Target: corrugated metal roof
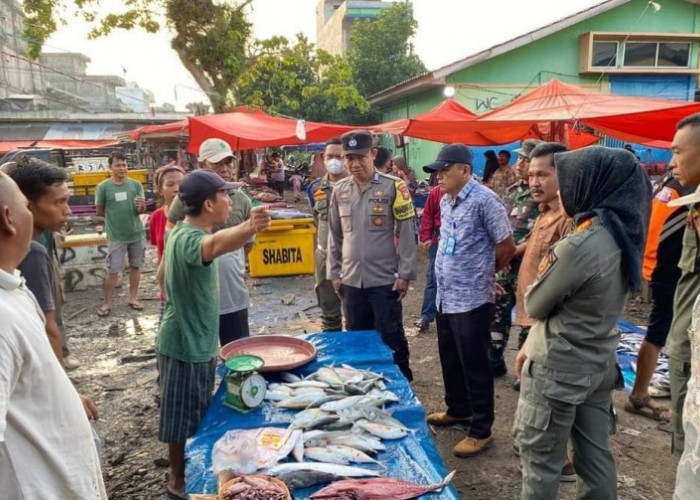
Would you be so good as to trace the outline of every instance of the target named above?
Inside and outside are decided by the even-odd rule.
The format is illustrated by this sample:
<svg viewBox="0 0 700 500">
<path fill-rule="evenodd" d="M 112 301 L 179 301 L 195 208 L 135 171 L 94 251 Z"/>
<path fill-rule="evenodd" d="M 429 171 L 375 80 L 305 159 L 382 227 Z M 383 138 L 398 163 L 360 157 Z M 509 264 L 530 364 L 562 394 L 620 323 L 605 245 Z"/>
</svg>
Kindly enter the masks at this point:
<svg viewBox="0 0 700 500">
<path fill-rule="evenodd" d="M 36 140 L 43 139 L 50 127 L 50 124 L 24 123 L 0 123 L 0 140 L 6 141 L 19 140 Z"/>
</svg>

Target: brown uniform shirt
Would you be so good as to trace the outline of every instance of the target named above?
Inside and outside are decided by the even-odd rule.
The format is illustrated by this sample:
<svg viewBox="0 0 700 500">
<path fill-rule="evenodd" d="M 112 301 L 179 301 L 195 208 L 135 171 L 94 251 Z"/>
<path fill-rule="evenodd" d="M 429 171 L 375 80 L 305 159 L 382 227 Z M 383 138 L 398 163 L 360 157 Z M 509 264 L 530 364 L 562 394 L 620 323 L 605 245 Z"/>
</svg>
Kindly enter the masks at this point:
<svg viewBox="0 0 700 500">
<path fill-rule="evenodd" d="M 526 247 L 519 269 L 517 282 L 516 301 L 516 313 L 515 324 L 519 326 L 531 326 L 535 323 L 526 313 L 524 304 L 526 291 L 535 280 L 538 272 L 538 266 L 553 244 L 559 240 L 566 234 L 569 220 L 560 206 L 553 210 L 547 205 L 540 205 L 540 214 L 536 220 L 527 240 Z"/>
</svg>

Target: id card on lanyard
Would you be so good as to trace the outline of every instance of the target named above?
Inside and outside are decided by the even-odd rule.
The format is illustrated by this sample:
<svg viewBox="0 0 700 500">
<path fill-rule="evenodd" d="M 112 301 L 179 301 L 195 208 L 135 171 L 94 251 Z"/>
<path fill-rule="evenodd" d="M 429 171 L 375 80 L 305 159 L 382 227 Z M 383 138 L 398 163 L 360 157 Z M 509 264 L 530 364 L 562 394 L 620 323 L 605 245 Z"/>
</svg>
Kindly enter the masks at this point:
<svg viewBox="0 0 700 500">
<path fill-rule="evenodd" d="M 445 248 L 445 252 L 444 252 L 446 256 L 453 256 L 454 254 L 456 243 L 455 233 L 456 231 L 456 222 L 452 221 L 452 231 L 447 239 Z"/>
</svg>

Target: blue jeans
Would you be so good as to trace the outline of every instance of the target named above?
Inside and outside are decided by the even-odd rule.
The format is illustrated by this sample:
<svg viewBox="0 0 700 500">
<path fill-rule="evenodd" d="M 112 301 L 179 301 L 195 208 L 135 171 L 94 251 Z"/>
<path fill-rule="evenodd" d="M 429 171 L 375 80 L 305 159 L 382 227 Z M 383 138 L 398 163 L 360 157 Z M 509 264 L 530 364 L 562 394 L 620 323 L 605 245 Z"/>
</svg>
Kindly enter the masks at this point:
<svg viewBox="0 0 700 500">
<path fill-rule="evenodd" d="M 437 244 L 432 244 L 428 249 L 428 255 L 429 259 L 428 266 L 426 273 L 426 282 L 421 312 L 420 321 L 424 323 L 430 323 L 435 320 L 437 312 L 436 300 L 437 290 L 435 275 L 435 263 L 438 246 Z"/>
</svg>

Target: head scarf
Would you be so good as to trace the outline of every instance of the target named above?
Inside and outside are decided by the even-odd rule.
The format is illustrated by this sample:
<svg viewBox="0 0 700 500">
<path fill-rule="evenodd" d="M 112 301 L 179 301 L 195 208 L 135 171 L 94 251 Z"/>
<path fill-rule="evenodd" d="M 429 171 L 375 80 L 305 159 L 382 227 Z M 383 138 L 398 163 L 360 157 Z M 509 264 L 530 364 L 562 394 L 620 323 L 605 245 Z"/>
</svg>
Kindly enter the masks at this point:
<svg viewBox="0 0 700 500">
<path fill-rule="evenodd" d="M 648 176 L 639 165 L 634 155 L 622 149 L 593 146 L 570 152 L 562 152 L 554 154 L 554 161 L 558 177 L 560 194 L 565 211 L 577 224 L 594 216 L 598 216 L 603 227 L 609 231 L 622 252 L 622 265 L 627 277 L 629 290 L 638 291 L 641 287 L 641 272 L 644 247 L 650 213 L 651 197 L 651 186 Z"/>
</svg>

